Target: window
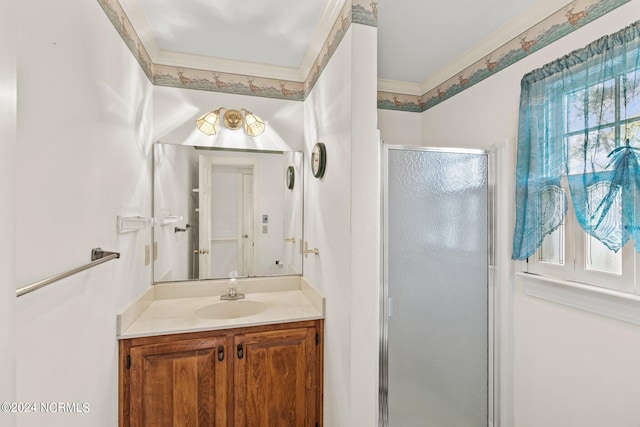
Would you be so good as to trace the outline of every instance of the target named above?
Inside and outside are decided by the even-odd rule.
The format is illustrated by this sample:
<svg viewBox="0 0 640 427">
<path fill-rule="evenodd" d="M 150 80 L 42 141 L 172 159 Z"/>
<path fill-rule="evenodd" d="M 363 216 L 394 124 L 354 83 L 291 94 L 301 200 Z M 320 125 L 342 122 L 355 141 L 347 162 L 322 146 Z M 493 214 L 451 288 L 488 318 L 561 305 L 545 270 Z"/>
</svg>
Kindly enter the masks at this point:
<svg viewBox="0 0 640 427">
<path fill-rule="evenodd" d="M 527 268 L 530 272 L 640 295 L 640 278 L 635 278 L 636 264 L 640 267 L 640 152 L 640 26 L 633 25 L 613 35 L 605 37 L 583 48 L 523 77 L 520 111 L 518 157 L 516 176 L 516 206 L 517 212 L 513 259 L 528 259 Z"/>
</svg>

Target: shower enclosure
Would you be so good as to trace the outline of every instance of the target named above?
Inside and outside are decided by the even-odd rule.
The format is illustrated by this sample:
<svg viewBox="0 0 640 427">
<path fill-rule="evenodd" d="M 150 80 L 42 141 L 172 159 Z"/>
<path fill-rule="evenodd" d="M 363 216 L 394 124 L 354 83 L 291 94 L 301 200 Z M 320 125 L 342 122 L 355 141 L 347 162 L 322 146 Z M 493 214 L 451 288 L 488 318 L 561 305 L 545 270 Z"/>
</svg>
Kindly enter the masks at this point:
<svg viewBox="0 0 640 427">
<path fill-rule="evenodd" d="M 381 355 L 380 425 L 394 427 L 470 427 L 493 426 L 493 297 L 489 279 L 491 198 L 490 193 L 490 153 L 478 150 L 437 149 L 388 146 L 384 148 L 384 267 Z"/>
</svg>

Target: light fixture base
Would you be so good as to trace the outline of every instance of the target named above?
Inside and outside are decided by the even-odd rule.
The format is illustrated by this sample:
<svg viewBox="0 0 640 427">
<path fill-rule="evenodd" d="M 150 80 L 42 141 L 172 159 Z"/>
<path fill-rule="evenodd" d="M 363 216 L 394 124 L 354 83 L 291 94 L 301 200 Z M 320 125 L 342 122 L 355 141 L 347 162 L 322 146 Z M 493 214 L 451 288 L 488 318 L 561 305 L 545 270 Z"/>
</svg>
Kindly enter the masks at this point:
<svg viewBox="0 0 640 427">
<path fill-rule="evenodd" d="M 242 127 L 243 123 L 243 117 L 240 111 L 236 110 L 227 110 L 224 115 L 224 122 L 225 126 L 229 129 L 236 130 Z"/>
</svg>

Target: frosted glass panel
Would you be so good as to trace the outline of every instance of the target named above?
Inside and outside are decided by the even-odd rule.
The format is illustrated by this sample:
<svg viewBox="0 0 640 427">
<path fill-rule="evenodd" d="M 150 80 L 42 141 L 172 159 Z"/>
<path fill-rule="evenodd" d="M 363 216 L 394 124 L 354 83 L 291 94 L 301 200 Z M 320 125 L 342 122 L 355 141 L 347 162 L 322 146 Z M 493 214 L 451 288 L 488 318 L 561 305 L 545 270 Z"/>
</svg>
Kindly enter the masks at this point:
<svg viewBox="0 0 640 427">
<path fill-rule="evenodd" d="M 488 425 L 488 204 L 487 155 L 449 152 L 389 149 L 388 154 L 388 170 L 386 198 L 386 279 L 392 307 L 388 320 L 388 419 L 390 427 L 479 427 Z"/>
<path fill-rule="evenodd" d="M 236 168 L 225 166 L 214 166 L 212 173 L 211 194 L 211 210 L 212 214 L 211 227 L 212 238 L 236 237 L 238 234 L 238 221 L 239 217 L 238 208 L 238 197 L 239 193 L 238 188 L 238 172 Z"/>
<path fill-rule="evenodd" d="M 220 242 L 212 241 L 211 244 L 210 254 L 211 260 L 211 273 L 212 277 L 228 277 L 232 271 L 238 271 L 239 262 L 238 255 L 238 245 L 237 241 L 229 242 Z"/>
</svg>

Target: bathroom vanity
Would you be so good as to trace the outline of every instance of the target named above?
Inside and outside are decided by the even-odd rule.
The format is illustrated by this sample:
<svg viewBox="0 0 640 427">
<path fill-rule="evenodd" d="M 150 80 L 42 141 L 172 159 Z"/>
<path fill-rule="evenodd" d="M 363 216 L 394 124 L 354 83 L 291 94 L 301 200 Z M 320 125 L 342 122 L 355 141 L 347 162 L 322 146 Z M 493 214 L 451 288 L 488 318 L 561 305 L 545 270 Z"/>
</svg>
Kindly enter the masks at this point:
<svg viewBox="0 0 640 427">
<path fill-rule="evenodd" d="M 324 300 L 301 276 L 275 278 L 241 279 L 237 290 L 247 295 L 245 299 L 233 301 L 221 301 L 219 297 L 227 292 L 227 283 L 223 280 L 196 282 L 156 284 L 118 317 L 119 359 L 119 412 L 120 426 L 206 425 L 217 426 L 322 426 Z"/>
</svg>

